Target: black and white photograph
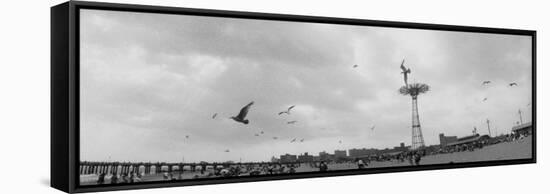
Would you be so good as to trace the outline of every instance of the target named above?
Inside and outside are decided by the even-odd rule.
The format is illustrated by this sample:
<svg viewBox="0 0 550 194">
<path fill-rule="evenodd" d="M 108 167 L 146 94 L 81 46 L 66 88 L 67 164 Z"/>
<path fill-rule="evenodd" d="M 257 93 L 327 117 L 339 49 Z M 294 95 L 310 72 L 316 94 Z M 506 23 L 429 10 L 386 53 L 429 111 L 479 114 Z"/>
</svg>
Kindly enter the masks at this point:
<svg viewBox="0 0 550 194">
<path fill-rule="evenodd" d="M 326 173 L 338 171 L 358 171 L 402 167 L 418 168 L 431 165 L 533 159 L 533 36 L 522 35 L 305 22 L 89 9 L 79 9 L 79 19 L 79 149 L 78 184 L 82 186 L 101 185 L 123 185 L 147 182 L 161 182 L 252 177 L 289 176 L 306 173 Z"/>
<path fill-rule="evenodd" d="M 59 194 L 65 193 L 160 194 L 338 194 L 342 193 L 499 194 L 545 193 L 550 177 L 549 127 L 550 100 L 550 70 L 548 53 L 550 42 L 550 13 L 544 1 L 461 0 L 457 1 L 418 0 L 365 1 L 361 0 L 324 1 L 301 0 L 27 0 L 2 2 L 1 21 L 0 109 L 1 149 L 0 193 Z"/>
</svg>

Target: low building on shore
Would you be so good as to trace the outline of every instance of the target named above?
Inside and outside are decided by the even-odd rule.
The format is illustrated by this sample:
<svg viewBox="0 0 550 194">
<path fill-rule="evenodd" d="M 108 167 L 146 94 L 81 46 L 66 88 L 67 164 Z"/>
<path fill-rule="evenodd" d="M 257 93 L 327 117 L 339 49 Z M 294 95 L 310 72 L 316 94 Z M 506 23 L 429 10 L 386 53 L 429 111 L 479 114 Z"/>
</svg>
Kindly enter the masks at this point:
<svg viewBox="0 0 550 194">
<path fill-rule="evenodd" d="M 513 127 L 512 130 L 513 133 L 516 133 L 524 135 L 528 135 L 532 134 L 532 122 L 528 122 L 528 123 L 521 124 Z"/>
<path fill-rule="evenodd" d="M 410 146 L 405 146 L 405 143 L 403 142 L 401 142 L 400 145 L 393 148 L 393 152 L 405 152 L 409 150 L 410 148 Z"/>
<path fill-rule="evenodd" d="M 313 155 L 309 155 L 308 152 L 306 152 L 303 154 L 298 156 L 298 162 L 303 163 L 307 163 L 312 162 L 314 161 L 314 157 Z"/>
<path fill-rule="evenodd" d="M 320 160 L 323 161 L 333 161 L 335 159 L 335 155 L 327 153 L 326 151 L 323 151 L 319 153 Z"/>
<path fill-rule="evenodd" d="M 292 155 L 287 153 L 288 154 L 282 155 L 280 156 L 280 160 L 278 160 L 282 163 L 292 163 L 297 161 L 297 157 L 296 155 Z"/>
<path fill-rule="evenodd" d="M 280 160 L 274 156 L 272 156 L 271 161 L 273 163 L 278 163 Z"/>
<path fill-rule="evenodd" d="M 353 148 L 355 149 L 349 149 L 349 156 L 352 157 L 358 157 L 366 155 L 375 154 L 379 150 L 375 149 L 371 148 L 372 149 L 361 148 L 363 149 L 359 149 Z"/>
<path fill-rule="evenodd" d="M 460 146 L 466 144 L 468 144 L 479 141 L 489 140 L 491 138 L 487 135 L 480 135 L 476 133 L 476 134 L 459 138 L 455 142 L 449 143 L 446 144 L 446 147 L 455 146 Z"/>
<path fill-rule="evenodd" d="M 335 150 L 334 152 L 334 156 L 337 158 L 346 158 L 347 156 L 347 151 L 345 150 Z"/>
<path fill-rule="evenodd" d="M 453 143 L 458 141 L 458 137 L 456 136 L 445 136 L 444 133 L 441 133 L 439 134 L 440 146 L 443 147 L 447 146 L 447 144 Z"/>
</svg>

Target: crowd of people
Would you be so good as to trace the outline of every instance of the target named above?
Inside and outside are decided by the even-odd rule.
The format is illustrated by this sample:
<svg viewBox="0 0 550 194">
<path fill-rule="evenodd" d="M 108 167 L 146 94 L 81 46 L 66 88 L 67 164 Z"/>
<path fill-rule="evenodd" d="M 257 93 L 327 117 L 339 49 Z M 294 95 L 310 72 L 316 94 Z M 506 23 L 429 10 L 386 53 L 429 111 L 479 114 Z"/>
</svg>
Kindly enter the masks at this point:
<svg viewBox="0 0 550 194">
<path fill-rule="evenodd" d="M 374 161 L 381 162 L 396 162 L 401 163 L 407 161 L 412 165 L 420 165 L 421 158 L 427 155 L 427 151 L 425 150 L 414 150 L 412 151 L 405 151 L 397 153 L 391 154 L 375 154 L 356 159 L 355 161 L 358 169 L 362 169 L 367 167 L 368 166 L 370 162 Z"/>
<path fill-rule="evenodd" d="M 506 142 L 515 142 L 519 140 L 523 139 L 529 136 L 531 134 L 527 132 L 520 133 L 518 132 L 514 132 L 507 134 L 498 136 L 493 138 L 480 140 L 458 145 L 448 146 L 439 149 L 439 150 L 431 154 L 441 154 L 452 153 L 457 152 L 474 151 L 477 149 L 481 149 L 487 146 Z"/>
<path fill-rule="evenodd" d="M 441 148 L 435 153 L 432 154 L 436 154 L 453 153 L 455 152 L 474 151 L 477 149 L 481 149 L 486 146 L 491 144 L 490 143 L 488 140 L 478 140 L 480 141 L 475 141 L 468 143 L 458 145 L 448 146 Z"/>
<path fill-rule="evenodd" d="M 515 142 L 519 140 L 521 140 L 531 135 L 529 132 L 518 132 L 514 133 L 508 134 L 501 138 L 501 141 L 506 142 Z"/>
<path fill-rule="evenodd" d="M 296 173 L 296 168 L 301 164 L 281 164 L 273 163 L 271 164 L 264 164 L 256 166 L 248 165 L 250 166 L 242 166 L 238 165 L 234 166 L 230 166 L 229 168 L 219 169 L 214 172 L 213 176 L 229 177 L 233 176 L 252 175 L 252 176 L 257 175 L 263 175 L 286 174 L 291 174 Z"/>
<path fill-rule="evenodd" d="M 515 142 L 523 139 L 529 136 L 529 133 L 512 133 L 488 139 L 482 139 L 462 144 L 442 147 L 437 150 L 433 150 L 423 149 L 390 154 L 375 154 L 352 160 L 342 161 L 322 161 L 303 163 L 269 163 L 250 165 L 244 165 L 236 164 L 223 167 L 221 166 L 215 166 L 208 169 L 203 166 L 200 170 L 193 175 L 192 178 L 225 177 L 248 176 L 287 174 L 293 174 L 297 172 L 297 168 L 303 166 L 308 169 L 316 169 L 320 172 L 325 172 L 331 170 L 329 166 L 334 167 L 340 165 L 345 165 L 344 169 L 353 169 L 354 165 L 358 169 L 364 169 L 368 167 L 372 161 L 383 162 L 396 162 L 400 163 L 407 162 L 411 165 L 420 165 L 422 158 L 427 155 L 446 154 L 457 152 L 475 151 L 477 149 L 482 149 L 489 145 L 507 142 Z M 114 184 L 142 182 L 142 174 L 134 172 L 119 174 L 110 174 L 102 173 L 98 175 L 97 184 Z M 171 172 L 164 172 L 162 176 L 164 180 L 181 180 L 185 179 L 182 175 L 184 170 Z"/>
<path fill-rule="evenodd" d="M 432 155 L 452 153 L 457 152 L 474 151 L 478 149 L 482 149 L 487 146 L 500 143 L 507 142 L 515 142 L 531 135 L 527 132 L 520 133 L 516 132 L 488 139 L 481 139 L 479 140 L 457 145 L 441 147 L 437 150 L 424 149 L 412 151 L 406 151 L 396 154 L 375 154 L 365 157 L 360 160 L 356 160 L 359 169 L 366 168 L 366 167 L 370 161 L 375 161 L 382 162 L 386 161 L 403 162 L 407 161 L 411 165 L 420 165 L 421 160 L 424 156 L 428 155 Z"/>
<path fill-rule="evenodd" d="M 141 174 L 133 172 L 132 173 L 114 174 L 100 173 L 98 176 L 97 184 L 104 184 L 108 183 L 113 184 L 128 183 L 132 183 L 141 182 L 142 174 Z"/>
</svg>

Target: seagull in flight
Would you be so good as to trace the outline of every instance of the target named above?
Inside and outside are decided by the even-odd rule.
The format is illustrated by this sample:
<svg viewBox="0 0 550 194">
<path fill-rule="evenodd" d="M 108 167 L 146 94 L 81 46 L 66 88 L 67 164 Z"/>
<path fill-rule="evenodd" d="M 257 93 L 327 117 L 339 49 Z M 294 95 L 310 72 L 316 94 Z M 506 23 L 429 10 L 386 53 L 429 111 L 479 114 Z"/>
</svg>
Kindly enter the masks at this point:
<svg viewBox="0 0 550 194">
<path fill-rule="evenodd" d="M 485 102 L 488 98 L 486 97 L 481 101 Z"/>
<path fill-rule="evenodd" d="M 264 134 L 263 130 L 262 132 L 261 130 L 260 134 Z"/>
<path fill-rule="evenodd" d="M 290 121 L 288 122 L 286 123 L 288 124 L 294 124 L 298 121 Z"/>
<path fill-rule="evenodd" d="M 240 110 L 239 114 L 237 116 L 229 117 L 232 119 L 237 122 L 243 123 L 244 124 L 248 124 L 249 122 L 250 121 L 246 119 L 246 117 L 248 113 L 250 108 L 254 103 L 254 101 L 252 101 Z"/>
<path fill-rule="evenodd" d="M 301 139 L 300 142 L 304 142 L 304 139 Z"/>
<path fill-rule="evenodd" d="M 357 65 L 353 65 L 353 68 L 357 68 L 359 66 Z"/>
<path fill-rule="evenodd" d="M 215 119 L 217 115 L 217 113 L 215 113 L 212 115 L 212 119 Z"/>
<path fill-rule="evenodd" d="M 376 125 L 374 125 L 369 129 L 374 130 Z"/>
<path fill-rule="evenodd" d="M 519 85 L 518 84 L 514 82 L 510 83 L 509 84 L 510 87 L 515 86 Z"/>
<path fill-rule="evenodd" d="M 225 152 L 230 152 L 230 150 L 228 149 L 226 149 Z"/>
<path fill-rule="evenodd" d="M 294 139 L 289 142 L 292 143 L 296 141 L 296 138 L 294 138 Z"/>
<path fill-rule="evenodd" d="M 491 81 L 484 81 L 483 80 L 482 85 L 487 85 L 491 83 Z"/>
<path fill-rule="evenodd" d="M 290 110 L 296 106 L 294 105 L 290 106 L 286 111 L 282 111 L 278 113 L 278 115 L 285 114 L 285 113 L 290 115 Z"/>
<path fill-rule="evenodd" d="M 408 74 L 412 73 L 411 72 L 410 68 L 406 68 L 404 65 L 404 58 L 403 60 L 400 67 L 402 71 L 401 73 L 404 74 L 404 81 L 407 86 L 408 84 Z"/>
<path fill-rule="evenodd" d="M 278 139 L 278 137 L 273 137 L 274 140 Z"/>
<path fill-rule="evenodd" d="M 185 138 L 189 138 L 189 135 L 186 135 Z"/>
<path fill-rule="evenodd" d="M 255 136 L 259 136 L 259 134 L 255 134 Z"/>
</svg>

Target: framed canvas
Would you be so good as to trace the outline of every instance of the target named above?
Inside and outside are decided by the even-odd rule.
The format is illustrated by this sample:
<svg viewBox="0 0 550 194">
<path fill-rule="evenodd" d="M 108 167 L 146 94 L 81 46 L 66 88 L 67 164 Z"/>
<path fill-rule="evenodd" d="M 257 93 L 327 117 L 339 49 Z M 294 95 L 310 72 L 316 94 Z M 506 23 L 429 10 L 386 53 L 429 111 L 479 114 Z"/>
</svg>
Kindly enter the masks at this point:
<svg viewBox="0 0 550 194">
<path fill-rule="evenodd" d="M 536 31 L 504 29 L 275 14 L 75 1 L 51 7 L 51 186 L 66 192 L 85 192 L 243 182 L 363 174 L 536 163 Z"/>
</svg>

